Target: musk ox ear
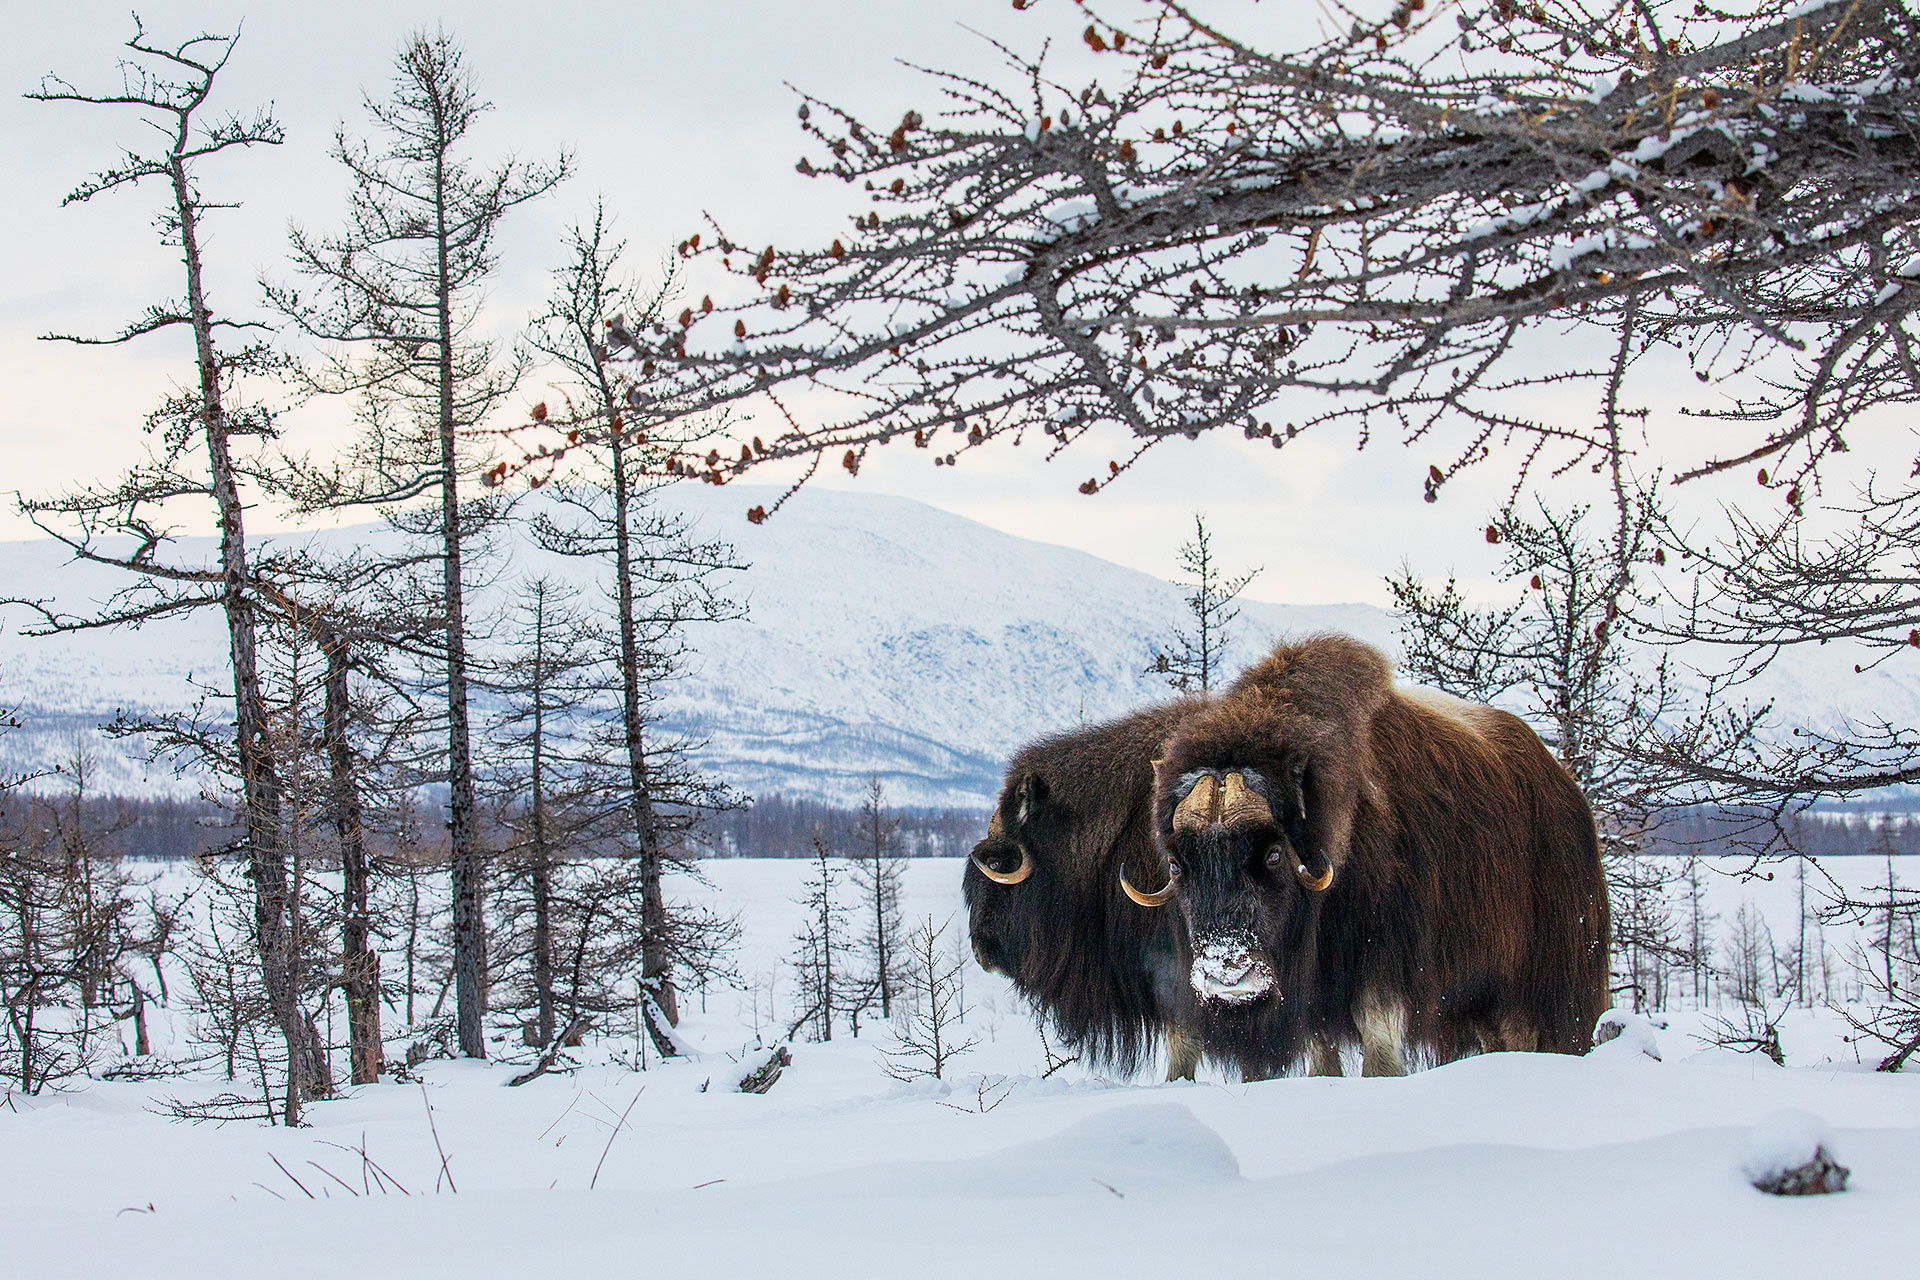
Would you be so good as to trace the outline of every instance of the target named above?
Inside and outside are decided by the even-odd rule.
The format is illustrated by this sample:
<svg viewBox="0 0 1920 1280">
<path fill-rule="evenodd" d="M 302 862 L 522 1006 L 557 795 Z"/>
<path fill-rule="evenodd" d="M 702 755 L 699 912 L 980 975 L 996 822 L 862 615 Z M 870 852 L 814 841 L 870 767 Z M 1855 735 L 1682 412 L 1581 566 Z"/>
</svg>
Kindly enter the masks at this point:
<svg viewBox="0 0 1920 1280">
<path fill-rule="evenodd" d="M 1016 828 L 1027 825 L 1037 817 L 1047 802 L 1049 793 L 1046 783 L 1037 774 L 1027 773 L 1015 784 L 1012 800 L 1012 819 Z"/>
<path fill-rule="evenodd" d="M 1313 873 L 1330 864 L 1325 851 L 1310 844 L 1309 829 L 1308 792 L 1305 757 L 1299 757 L 1289 762 L 1269 783 L 1272 792 L 1275 821 L 1300 866 Z"/>
</svg>

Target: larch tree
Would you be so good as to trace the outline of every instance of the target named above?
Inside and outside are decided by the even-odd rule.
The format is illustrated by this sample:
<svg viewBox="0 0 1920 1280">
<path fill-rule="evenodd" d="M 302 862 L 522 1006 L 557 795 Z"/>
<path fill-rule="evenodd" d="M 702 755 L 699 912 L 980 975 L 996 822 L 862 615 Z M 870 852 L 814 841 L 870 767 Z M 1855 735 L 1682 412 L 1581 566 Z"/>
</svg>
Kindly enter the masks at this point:
<svg viewBox="0 0 1920 1280">
<path fill-rule="evenodd" d="M 727 478 L 771 456 L 857 467 L 871 448 L 907 440 L 944 465 L 989 442 L 1032 435 L 1053 450 L 1092 438 L 1130 440 L 1081 487 L 1095 492 L 1157 442 L 1223 429 L 1275 449 L 1304 432 L 1399 440 L 1431 458 L 1426 497 L 1504 444 L 1520 466 L 1590 462 L 1616 447 L 1602 413 L 1569 409 L 1569 393 L 1664 377 L 1676 355 L 1714 384 L 1687 408 L 1730 427 L 1671 466 L 1682 476 L 1766 464 L 1770 496 L 1783 499 L 1871 407 L 1920 398 L 1911 355 L 1920 311 L 1913 210 L 1920 174 L 1920 17 L 1898 0 L 1695 4 L 1690 0 L 1333 4 L 1291 49 L 1261 48 L 1173 0 L 1152 0 L 1126 21 L 1090 2 L 1055 32 L 1045 5 L 1010 21 L 1004 80 L 933 73 L 929 108 L 869 122 L 803 94 L 804 173 L 848 191 L 848 224 L 825 245 L 778 245 L 719 222 L 682 241 L 682 253 L 731 283 L 706 303 L 614 333 L 645 379 L 627 415 L 633 425 L 776 394 L 793 417 L 742 458 L 736 443 L 679 462 Z M 1093 74 L 1011 49 L 1081 24 Z"/>
<path fill-rule="evenodd" d="M 1191 630 L 1176 629 L 1169 649 L 1157 653 L 1148 673 L 1164 675 L 1175 690 L 1206 695 L 1220 678 L 1229 628 L 1240 612 L 1234 601 L 1260 570 L 1252 569 L 1236 576 L 1227 574 L 1219 563 L 1203 516 L 1194 515 L 1195 536 L 1179 547 L 1178 560 L 1185 577 L 1179 584 L 1187 593 L 1184 602 L 1189 613 Z"/>
<path fill-rule="evenodd" d="M 798 902 L 806 912 L 794 938 L 797 948 L 792 959 L 798 983 L 795 1010 L 786 1034 L 790 1038 L 810 1023 L 819 1042 L 831 1042 L 835 1011 L 848 1003 L 849 976 L 846 971 L 846 906 L 839 901 L 836 893 L 842 871 L 833 864 L 831 852 L 823 836 L 817 831 L 813 838 L 812 874 L 803 886 L 803 896 Z"/>
<path fill-rule="evenodd" d="M 246 508 L 280 484 L 263 448 L 276 434 L 273 412 L 241 393 L 246 379 L 276 374 L 279 362 L 265 342 L 248 338 L 266 326 L 225 314 L 210 299 L 206 215 L 229 206 L 207 196 L 200 181 L 203 165 L 230 152 L 281 143 L 284 132 L 269 112 L 215 116 L 206 106 L 239 36 L 201 34 L 173 45 L 153 39 L 137 21 L 116 89 L 84 90 L 50 75 L 30 98 L 129 109 L 151 130 L 149 142 L 78 185 L 65 202 L 78 204 L 144 184 L 165 191 L 158 224 L 164 243 L 179 253 L 182 293 L 151 306 L 115 334 L 91 338 L 54 335 L 56 340 L 114 346 L 157 335 L 190 334 L 193 374 L 149 416 L 150 455 L 113 483 L 20 503 L 25 514 L 80 559 L 125 571 L 130 583 L 100 611 L 81 617 L 39 607 L 41 632 L 131 626 L 201 608 L 220 610 L 225 626 L 231 681 L 231 724 L 189 715 L 117 724 L 120 732 L 154 731 L 165 747 L 194 755 L 236 786 L 237 850 L 247 863 L 252 935 L 265 994 L 290 1067 L 282 1119 L 294 1124 L 303 1098 L 324 1082 L 301 1077 L 302 1066 L 320 1058 L 299 1001 L 289 917 L 291 902 L 282 786 L 260 674 L 260 584 L 273 576 L 246 541 Z M 168 555 L 179 513 L 195 502 L 219 531 L 218 559 L 205 564 Z"/>
<path fill-rule="evenodd" d="M 612 429 L 597 434 L 576 458 L 579 467 L 548 490 L 551 500 L 530 522 L 535 541 L 551 552 L 600 562 L 612 606 L 618 703 L 617 752 L 626 769 L 621 803 L 630 817 L 643 909 L 642 980 L 654 1042 L 664 1056 L 678 1051 L 666 1031 L 678 1022 L 675 955 L 700 956 L 705 914 L 669 904 L 663 878 L 673 861 L 674 836 L 696 826 L 704 814 L 737 803 L 730 790 L 693 770 L 684 745 L 659 731 L 654 703 L 686 661 L 686 626 L 740 618 L 745 612 L 722 591 L 725 576 L 743 567 L 727 542 L 701 538 L 692 520 L 653 503 L 668 461 L 700 428 L 698 424 L 659 424 L 649 430 L 628 427 L 620 416 L 629 383 L 606 346 L 608 321 L 616 327 L 660 311 L 672 280 L 645 294 L 622 274 L 623 243 L 614 238 L 603 212 L 597 209 L 592 224 L 574 227 L 548 304 L 528 328 L 527 349 L 562 370 L 579 414 L 604 419 Z M 498 484 L 509 469 L 502 463 L 489 477 Z"/>
<path fill-rule="evenodd" d="M 352 455 L 333 471 L 309 475 L 303 502 L 309 507 L 379 504 L 398 528 L 432 541 L 440 563 L 433 589 L 442 625 L 439 661 L 446 716 L 456 1009 L 460 1050 L 469 1057 L 484 1057 L 485 967 L 484 861 L 477 822 L 469 692 L 466 544 L 501 511 L 499 499 L 469 493 L 483 471 L 476 433 L 519 381 L 524 365 L 502 355 L 485 336 L 482 313 L 502 222 L 513 209 L 550 191 L 568 172 L 565 154 L 545 165 L 510 161 L 485 169 L 467 157 L 475 124 L 489 107 L 479 96 L 460 49 L 446 33 L 419 31 L 402 42 L 389 96 L 364 101 L 380 145 L 338 134 L 333 150 L 349 179 L 347 226 L 337 234 L 321 237 L 295 227 L 290 253 L 307 286 L 270 285 L 269 299 L 324 352 L 304 373 L 312 389 L 361 396 L 365 432 Z M 431 508 L 412 505 L 423 496 L 436 500 Z"/>
<path fill-rule="evenodd" d="M 906 862 L 899 849 L 901 820 L 887 808 L 884 784 L 877 773 L 871 775 L 856 816 L 847 831 L 852 852 L 850 878 L 861 900 L 859 941 L 868 958 L 870 968 L 862 1003 L 878 1002 L 883 1019 L 891 1019 L 905 970 L 905 948 L 901 915 L 901 898 Z M 857 1036 L 859 1007 L 855 1007 L 853 1027 Z"/>
<path fill-rule="evenodd" d="M 577 589 L 544 575 L 527 580 L 519 588 L 504 652 L 487 683 L 504 704 L 492 727 L 490 787 L 499 800 L 501 826 L 510 834 L 503 861 L 513 890 L 502 904 L 509 927 L 507 955 L 495 958 L 496 976 L 523 976 L 532 1011 L 530 1046 L 545 1050 L 565 1027 L 557 1022 L 558 988 L 566 932 L 563 883 L 569 852 L 590 849 L 597 829 L 607 826 L 592 773 L 597 764 L 589 738 L 591 705 L 602 688 L 597 669 L 604 665 L 604 640 L 579 608 Z"/>
</svg>

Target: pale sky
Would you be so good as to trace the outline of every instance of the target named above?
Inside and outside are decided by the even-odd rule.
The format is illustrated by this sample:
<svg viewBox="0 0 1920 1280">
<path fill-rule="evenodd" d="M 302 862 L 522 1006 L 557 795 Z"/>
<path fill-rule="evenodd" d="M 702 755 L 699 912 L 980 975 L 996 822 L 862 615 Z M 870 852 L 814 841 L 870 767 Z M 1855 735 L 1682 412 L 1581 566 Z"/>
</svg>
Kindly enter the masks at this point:
<svg viewBox="0 0 1920 1280">
<path fill-rule="evenodd" d="M 411 28 L 441 22 L 462 42 L 482 93 L 498 107 L 482 128 L 478 155 L 576 153 L 576 175 L 556 196 L 512 216 L 490 302 L 492 321 L 505 333 L 537 307 L 560 255 L 560 233 L 604 192 L 637 269 L 648 270 L 710 210 L 745 242 L 817 242 L 846 212 L 840 189 L 793 172 L 802 147 L 788 81 L 879 121 L 934 101 L 927 79 L 899 61 L 1001 76 L 997 55 L 970 27 L 1028 52 L 1050 37 L 1080 66 L 1078 10 L 1058 0 L 1019 14 L 1004 0 L 903 4 L 895 0 L 636 0 L 618 5 L 428 4 L 412 0 L 338 0 L 322 5 L 171 1 L 140 6 L 150 34 L 165 40 L 246 23 L 213 105 L 243 114 L 270 100 L 289 134 L 285 146 L 222 158 L 202 169 L 206 193 L 244 206 L 215 216 L 209 249 L 215 303 L 236 316 L 257 313 L 260 276 L 281 277 L 289 218 L 321 232 L 338 225 L 343 181 L 326 152 L 337 123 L 364 133 L 360 91 L 385 92 L 394 47 Z M 1479 579 L 1494 561 L 1479 532 L 1512 479 L 1497 463 L 1451 483 L 1437 505 L 1420 501 L 1422 476 L 1452 449 L 1410 450 L 1384 439 L 1359 453 L 1350 437 L 1301 438 L 1282 453 L 1225 434 L 1169 445 L 1095 499 L 1075 489 L 1119 452 L 1081 446 L 1049 465 L 1034 447 L 983 449 L 952 470 L 911 449 L 881 450 L 854 481 L 841 475 L 815 482 L 911 496 L 1015 534 L 1076 547 L 1161 576 L 1174 576 L 1176 548 L 1204 512 L 1231 564 L 1265 568 L 1247 594 L 1281 602 L 1383 601 L 1382 576 L 1407 558 L 1423 573 Z M 0 299 L 1 539 L 36 536 L 12 506 L 11 491 L 46 495 L 138 457 L 143 417 L 169 385 L 192 372 L 184 340 L 151 339 L 118 349 L 79 349 L 36 341 L 46 331 L 106 332 L 178 289 L 179 263 L 150 227 L 157 189 L 61 210 L 60 197 L 139 135 L 132 111 L 21 100 L 51 70 L 87 89 L 117 83 L 113 64 L 131 27 L 124 3 L 12 4 L 0 64 L 0 140 L 11 188 L 0 210 L 0 241 L 9 247 Z M 347 433 L 347 405 L 302 407 L 283 420 L 290 444 L 321 454 Z M 1277 39 L 1303 6 L 1224 0 L 1205 9 Z M 743 523 L 727 533 L 750 558 L 754 531 Z M 547 397 L 536 379 L 524 387 L 525 404 Z M 259 511 L 256 528 L 281 527 L 272 512 Z"/>
</svg>

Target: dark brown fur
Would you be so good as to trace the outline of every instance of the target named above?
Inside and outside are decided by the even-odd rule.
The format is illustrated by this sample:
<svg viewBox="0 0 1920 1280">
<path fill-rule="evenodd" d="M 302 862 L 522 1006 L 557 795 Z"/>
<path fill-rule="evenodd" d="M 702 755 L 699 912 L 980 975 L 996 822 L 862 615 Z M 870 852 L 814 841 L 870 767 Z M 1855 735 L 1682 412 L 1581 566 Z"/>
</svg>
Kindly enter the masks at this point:
<svg viewBox="0 0 1920 1280">
<path fill-rule="evenodd" d="M 1495 709 L 1394 690 L 1386 658 L 1348 636 L 1322 636 L 1278 647 L 1209 707 L 1182 721 L 1157 768 L 1156 829 L 1163 847 L 1181 867 L 1178 901 L 1195 948 L 1212 938 L 1249 937 L 1275 979 L 1271 993 L 1244 1006 L 1206 1001 L 1205 1039 L 1210 1054 L 1238 1059 L 1248 1074 L 1272 1074 L 1295 1058 L 1311 1035 L 1343 1042 L 1360 1036 L 1356 1009 L 1366 993 L 1404 1003 L 1410 1040 L 1444 1061 L 1476 1046 L 1578 1053 L 1587 1049 L 1595 1020 L 1607 1005 L 1608 902 L 1591 814 L 1568 774 L 1522 721 Z M 1172 814 L 1199 771 L 1246 771 L 1271 799 L 1275 822 L 1174 832 Z M 1313 893 L 1295 876 L 1294 865 L 1335 869 L 1331 889 Z"/>
<path fill-rule="evenodd" d="M 1035 864 L 1031 877 L 1016 886 L 993 883 L 969 860 L 963 882 L 975 952 L 984 968 L 1003 973 L 1053 1021 L 1064 1041 L 1092 1058 L 1124 1070 L 1133 1070 L 1169 1028 L 1193 1023 L 1197 1003 L 1185 981 L 1187 963 L 1175 912 L 1140 908 L 1124 896 L 1119 883 L 1123 869 L 1135 884 L 1159 883 L 1152 822 L 1154 756 L 1175 725 L 1198 704 L 1184 701 L 1150 709 L 1090 728 L 1051 736 L 1023 748 L 1010 762 L 996 811 L 1003 834 L 981 840 L 973 855 L 998 871 L 1014 871 L 1023 846 Z"/>
</svg>

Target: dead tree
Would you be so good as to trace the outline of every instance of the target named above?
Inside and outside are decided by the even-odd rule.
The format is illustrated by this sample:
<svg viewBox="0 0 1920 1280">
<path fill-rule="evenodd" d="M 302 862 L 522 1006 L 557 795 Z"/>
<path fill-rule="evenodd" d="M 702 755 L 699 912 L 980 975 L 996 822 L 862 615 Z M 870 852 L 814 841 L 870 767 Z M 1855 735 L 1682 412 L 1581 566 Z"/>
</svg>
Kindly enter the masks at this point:
<svg viewBox="0 0 1920 1280">
<path fill-rule="evenodd" d="M 1192 631 L 1175 630 L 1170 648 L 1157 653 L 1149 672 L 1165 675 L 1173 689 L 1206 695 L 1221 672 L 1229 627 L 1240 611 L 1233 601 L 1260 570 L 1256 569 L 1231 577 L 1219 565 L 1203 516 L 1195 515 L 1195 537 L 1179 547 L 1179 565 L 1187 576 L 1179 585 L 1189 593 L 1184 600 L 1191 619 Z"/>
<path fill-rule="evenodd" d="M 462 1054 L 485 1057 L 485 923 L 470 730 L 465 545 L 498 509 L 461 491 L 482 470 L 474 451 L 474 432 L 518 382 L 521 363 L 501 360 L 478 331 L 479 311 L 496 258 L 495 239 L 507 213 L 550 190 L 567 172 L 566 156 L 544 166 L 510 161 L 492 170 L 477 170 L 464 156 L 470 130 L 487 106 L 478 96 L 458 46 L 446 34 L 421 31 L 403 41 L 389 97 L 364 103 L 382 139 L 380 149 L 340 133 L 333 149 L 350 180 L 347 228 L 334 236 L 314 236 L 296 227 L 291 250 L 296 271 L 310 282 L 303 291 L 287 284 L 268 287 L 269 299 L 299 330 L 325 347 L 321 361 L 304 372 L 313 390 L 362 396 L 367 433 L 344 467 L 308 476 L 302 503 L 308 508 L 370 504 L 385 508 L 395 526 L 431 541 L 436 549 L 446 725 L 457 1020 Z M 438 499 L 431 511 L 407 505 L 425 493 Z"/>
<path fill-rule="evenodd" d="M 282 787 L 270 740 L 258 658 L 258 584 L 272 574 L 250 553 L 245 534 L 246 507 L 278 483 L 253 450 L 275 433 L 272 412 L 241 397 L 239 382 L 274 371 L 278 361 L 264 341 L 225 347 L 221 339 L 263 327 L 216 312 L 205 289 L 204 217 L 223 206 L 203 193 L 202 165 L 228 151 L 281 142 L 281 126 L 266 111 L 204 122 L 203 109 L 239 37 L 202 34 L 172 46 L 154 41 L 137 23 L 117 89 L 87 92 L 50 75 L 32 98 L 131 108 L 158 136 L 154 146 L 132 152 L 74 189 L 66 202 L 80 203 L 142 183 L 159 183 L 168 193 L 159 221 L 164 242 L 178 250 L 184 273 L 183 297 L 154 305 L 113 336 L 62 340 L 112 346 L 181 328 L 192 335 L 195 364 L 185 390 L 167 400 L 150 418 L 159 444 L 148 459 L 113 484 L 20 504 L 36 525 L 68 546 L 77 558 L 125 570 L 131 582 L 98 613 L 78 617 L 39 606 L 42 633 L 130 625 L 199 608 L 218 608 L 225 622 L 231 671 L 231 726 L 183 716 L 152 725 L 122 724 L 124 732 L 153 727 L 172 747 L 194 753 L 237 786 L 238 842 L 252 888 L 252 929 L 261 975 L 290 1062 L 310 1061 L 316 1052 L 293 983 Z M 197 500 L 208 504 L 221 535 L 217 563 L 168 560 L 171 509 Z M 291 1088 L 284 1119 L 297 1119 L 300 1090 Z"/>
<path fill-rule="evenodd" d="M 621 262 L 624 245 L 614 238 L 601 211 L 590 225 L 571 230 L 568 261 L 556 272 L 555 290 L 525 335 L 528 349 L 563 369 L 577 398 L 576 415 L 598 416 L 613 425 L 581 456 L 578 471 L 550 489 L 552 502 L 530 522 L 537 543 L 556 553 L 600 562 L 613 610 L 619 717 L 616 749 L 626 771 L 621 802 L 630 819 L 644 915 L 642 981 L 649 993 L 654 1044 L 664 1056 L 675 1051 L 667 1030 L 679 1021 L 675 966 L 676 938 L 699 952 L 697 913 L 669 904 L 664 885 L 677 832 L 687 832 L 708 814 L 738 803 L 731 791 L 690 769 L 689 746 L 661 733 L 653 709 L 663 685 L 677 675 L 685 656 L 685 626 L 739 618 L 745 613 L 720 590 L 722 577 L 741 567 L 728 543 L 699 539 L 687 518 L 660 511 L 649 503 L 663 465 L 687 437 L 686 424 L 629 430 L 620 418 L 622 380 L 610 365 L 602 321 L 610 315 L 648 316 L 658 311 L 671 280 L 649 296 L 625 278 Z M 502 463 L 488 477 L 497 485 L 509 469 Z"/>
</svg>

